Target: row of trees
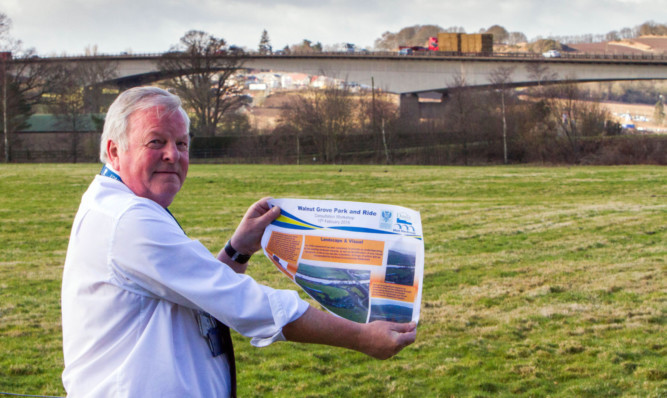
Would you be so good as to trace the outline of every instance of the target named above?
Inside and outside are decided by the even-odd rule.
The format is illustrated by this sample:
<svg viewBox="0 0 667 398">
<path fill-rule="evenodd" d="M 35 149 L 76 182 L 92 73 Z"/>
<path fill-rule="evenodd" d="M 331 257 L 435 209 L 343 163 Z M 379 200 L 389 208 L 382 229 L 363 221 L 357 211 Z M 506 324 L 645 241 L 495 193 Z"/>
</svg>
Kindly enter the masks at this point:
<svg viewBox="0 0 667 398">
<path fill-rule="evenodd" d="M 548 38 L 564 43 L 585 43 L 611 41 L 615 41 L 633 39 L 642 36 L 667 36 L 667 25 L 654 22 L 655 21 L 648 21 L 632 28 L 626 27 L 619 30 L 613 30 L 605 34 L 593 34 L 562 36 L 551 36 Z"/>
<path fill-rule="evenodd" d="M 294 136 L 295 152 L 299 159 L 299 141 L 315 135 L 318 142 L 316 155 L 324 162 L 331 163 L 342 161 L 341 143 L 363 133 L 367 136 L 365 151 L 374 153 L 376 161 L 393 162 L 418 148 L 421 157 L 426 153 L 438 153 L 444 163 L 470 164 L 479 161 L 494 161 L 511 162 L 532 161 L 581 162 L 581 143 L 588 137 L 620 134 L 621 130 L 619 124 L 611 122 L 611 115 L 572 82 L 554 86 L 539 86 L 529 90 L 527 100 L 520 100 L 515 91 L 510 89 L 513 68 L 498 68 L 490 73 L 489 82 L 495 86 L 493 90 L 475 90 L 467 86 L 465 76 L 459 74 L 449 83 L 449 94 L 437 112 L 426 121 L 420 121 L 412 115 L 399 112 L 397 105 L 386 94 L 370 93 L 363 95 L 351 92 L 346 86 L 331 87 L 324 90 L 311 90 L 305 95 L 295 96 L 283 111 L 279 126 L 273 134 Z M 547 68 L 531 71 L 545 76 L 550 73 Z"/>
<path fill-rule="evenodd" d="M 632 39 L 641 36 L 652 35 L 667 36 L 667 25 L 649 21 L 632 28 L 625 28 L 611 31 L 605 34 L 592 34 L 561 36 L 537 37 L 530 42 L 523 32 L 510 31 L 499 25 L 494 25 L 488 28 L 481 28 L 478 33 L 487 33 L 493 35 L 494 44 L 500 44 L 515 45 L 521 43 L 531 44 L 548 40 L 557 43 L 585 43 L 609 41 L 616 41 L 624 39 Z M 397 32 L 386 32 L 374 42 L 376 48 L 382 50 L 394 50 L 401 45 L 416 46 L 422 46 L 427 42 L 429 37 L 436 36 L 439 32 L 466 33 L 464 28 L 457 26 L 443 28 L 437 25 L 415 25 L 404 28 Z M 528 46 L 533 51 L 542 51 L 544 45 Z"/>
</svg>

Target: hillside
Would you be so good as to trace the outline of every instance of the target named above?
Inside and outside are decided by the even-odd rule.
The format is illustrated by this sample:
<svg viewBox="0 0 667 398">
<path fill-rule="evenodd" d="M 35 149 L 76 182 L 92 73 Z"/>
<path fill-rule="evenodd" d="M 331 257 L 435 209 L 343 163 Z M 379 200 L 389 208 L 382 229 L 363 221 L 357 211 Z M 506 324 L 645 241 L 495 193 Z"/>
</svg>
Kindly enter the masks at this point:
<svg viewBox="0 0 667 398">
<path fill-rule="evenodd" d="M 638 38 L 604 42 L 568 44 L 563 44 L 563 51 L 573 53 L 585 53 L 602 54 L 619 55 L 623 54 L 628 55 L 667 55 L 667 36 L 643 36 Z M 494 52 L 529 52 L 530 43 L 520 43 L 515 45 L 494 45 Z"/>
<path fill-rule="evenodd" d="M 568 51 L 590 53 L 619 54 L 634 55 L 663 55 L 667 54 L 667 37 L 650 36 L 646 36 L 635 39 L 630 39 L 618 41 L 595 43 L 591 43 L 569 44 L 565 50 Z"/>
</svg>

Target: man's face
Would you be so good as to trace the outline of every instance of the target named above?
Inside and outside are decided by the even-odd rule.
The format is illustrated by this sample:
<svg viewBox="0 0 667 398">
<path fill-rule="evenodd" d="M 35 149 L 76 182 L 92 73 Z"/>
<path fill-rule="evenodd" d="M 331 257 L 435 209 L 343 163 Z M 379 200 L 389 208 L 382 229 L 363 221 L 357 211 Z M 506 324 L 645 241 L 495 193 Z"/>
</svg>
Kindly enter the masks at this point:
<svg viewBox="0 0 667 398">
<path fill-rule="evenodd" d="M 165 115 L 160 107 L 153 107 L 148 109 L 136 111 L 129 117 L 128 134 L 128 147 L 125 152 L 110 140 L 107 151 L 112 166 L 119 174 L 125 184 L 138 196 L 151 199 L 166 208 L 170 205 L 186 178 L 189 162 L 188 148 L 189 140 L 185 119 L 180 112 L 172 112 Z"/>
</svg>

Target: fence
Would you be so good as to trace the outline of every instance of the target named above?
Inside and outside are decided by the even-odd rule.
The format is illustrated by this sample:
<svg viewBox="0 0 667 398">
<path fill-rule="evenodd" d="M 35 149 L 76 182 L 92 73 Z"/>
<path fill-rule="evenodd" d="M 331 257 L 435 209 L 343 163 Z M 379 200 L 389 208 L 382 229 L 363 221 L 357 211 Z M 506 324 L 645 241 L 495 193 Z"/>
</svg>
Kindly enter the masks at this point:
<svg viewBox="0 0 667 398">
<path fill-rule="evenodd" d="M 281 134 L 213 137 L 194 137 L 191 144 L 190 157 L 192 163 L 254 163 L 277 164 L 386 164 L 446 165 L 453 164 L 491 164 L 503 162 L 502 144 L 499 139 L 488 139 L 480 141 L 466 141 L 461 133 L 416 130 L 389 134 L 383 138 L 380 134 L 356 134 L 329 138 L 314 134 L 306 135 Z M 626 135 L 611 137 L 584 137 L 579 144 L 579 156 L 576 161 L 566 155 L 567 147 L 548 148 L 549 158 L 538 157 L 531 153 L 532 149 L 520 141 L 509 141 L 509 160 L 514 163 L 536 162 L 559 163 L 618 164 L 667 164 L 667 135 Z M 45 162 L 99 162 L 99 132 L 74 133 L 60 132 L 55 133 L 20 133 L 15 135 L 11 152 L 11 162 Z M 324 158 L 325 140 L 333 140 L 335 155 L 329 159 Z"/>
</svg>

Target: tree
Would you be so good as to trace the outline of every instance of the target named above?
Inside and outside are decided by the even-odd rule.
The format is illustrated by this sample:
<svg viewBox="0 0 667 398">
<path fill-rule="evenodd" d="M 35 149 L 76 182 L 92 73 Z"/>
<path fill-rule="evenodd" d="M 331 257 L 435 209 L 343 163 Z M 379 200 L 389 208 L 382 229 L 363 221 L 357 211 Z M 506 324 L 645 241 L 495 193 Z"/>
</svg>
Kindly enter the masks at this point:
<svg viewBox="0 0 667 398">
<path fill-rule="evenodd" d="M 658 100 L 654 107 L 654 109 L 653 118 L 656 124 L 661 125 L 664 123 L 665 119 L 665 114 L 664 105 L 662 101 L 663 97 L 664 96 L 660 95 Z"/>
<path fill-rule="evenodd" d="M 19 129 L 27 126 L 27 121 L 33 112 L 33 106 L 41 102 L 43 93 L 49 89 L 49 84 L 54 80 L 49 78 L 51 66 L 39 60 L 34 49 L 23 49 L 21 41 L 13 39 L 9 34 L 11 26 L 11 20 L 4 13 L 0 13 L 0 94 L 2 98 L 2 112 L 0 116 L 2 120 L 4 155 L 4 162 L 11 162 L 12 154 L 11 150 L 14 133 Z"/>
<path fill-rule="evenodd" d="M 605 41 L 619 41 L 621 36 L 620 35 L 618 31 L 609 31 L 605 36 Z"/>
<path fill-rule="evenodd" d="M 489 80 L 494 87 L 496 92 L 500 95 L 501 103 L 502 137 L 503 147 L 503 155 L 504 163 L 508 164 L 507 135 L 506 101 L 506 99 L 509 89 L 509 85 L 511 82 L 511 76 L 514 71 L 514 67 L 498 67 L 490 72 Z"/>
<path fill-rule="evenodd" d="M 283 109 L 279 122 L 281 129 L 296 135 L 297 159 L 300 155 L 299 150 L 301 137 L 308 136 L 313 136 L 320 158 L 323 162 L 335 164 L 340 155 L 339 150 L 340 142 L 355 128 L 355 112 L 356 104 L 346 84 L 341 86 L 322 89 L 311 89 L 304 95 L 295 96 L 291 102 Z"/>
<path fill-rule="evenodd" d="M 541 53 L 545 52 L 549 50 L 562 50 L 562 45 L 555 40 L 551 39 L 539 39 L 529 45 L 528 48 L 529 51 L 537 53 Z"/>
<path fill-rule="evenodd" d="M 497 25 L 493 25 L 483 33 L 493 34 L 493 43 L 496 44 L 506 43 L 509 37 L 509 33 L 504 27 Z"/>
<path fill-rule="evenodd" d="M 5 41 L 9 33 L 9 31 L 11 27 L 11 20 L 6 14 L 2 13 L 0 13 L 0 40 Z"/>
<path fill-rule="evenodd" d="M 202 31 L 191 30 L 181 38 L 179 44 L 173 46 L 158 62 L 158 68 L 166 76 L 171 78 L 164 83 L 173 90 L 184 101 L 185 107 L 193 112 L 191 127 L 191 132 L 204 136 L 214 136 L 219 123 L 225 114 L 237 111 L 243 105 L 242 90 L 242 83 L 235 81 L 232 77 L 243 67 L 244 57 L 243 52 L 235 47 L 229 47 L 224 39 L 215 37 Z"/>
<path fill-rule="evenodd" d="M 620 37 L 623 39 L 630 39 L 636 37 L 636 34 L 634 30 L 627 27 L 620 30 Z"/>
<path fill-rule="evenodd" d="M 465 76 L 459 73 L 455 75 L 448 86 L 449 100 L 446 106 L 446 118 L 452 122 L 449 124 L 460 140 L 462 147 L 463 161 L 466 166 L 469 162 L 469 150 L 468 145 L 475 130 L 473 126 L 476 119 L 475 114 L 479 110 L 478 105 L 474 99 L 472 91 L 468 85 Z"/>
<path fill-rule="evenodd" d="M 78 160 L 79 131 L 85 126 L 90 126 L 90 118 L 96 118 L 98 114 L 104 111 L 104 104 L 101 91 L 105 81 L 113 79 L 116 75 L 117 63 L 102 61 L 89 61 L 56 65 L 53 76 L 53 86 L 50 91 L 49 108 L 56 116 L 60 125 L 65 129 L 72 132 L 71 149 L 71 158 L 75 164 Z"/>
<path fill-rule="evenodd" d="M 657 23 L 653 21 L 648 21 L 638 26 L 638 31 L 640 36 L 651 35 L 659 35 L 657 36 L 667 35 L 667 25 Z"/>
<path fill-rule="evenodd" d="M 305 53 L 322 52 L 322 44 L 318 42 L 314 44 L 309 39 L 304 39 L 301 44 L 291 46 L 291 51 L 297 53 Z"/>
<path fill-rule="evenodd" d="M 517 130 L 520 137 L 518 140 L 518 146 L 528 161 L 537 161 L 544 162 L 549 161 L 557 155 L 554 149 L 556 146 L 556 127 L 555 122 L 551 119 L 549 109 L 545 100 L 541 98 L 533 102 L 527 102 L 522 105 L 524 109 L 523 116 L 520 126 Z"/>
<path fill-rule="evenodd" d="M 608 113 L 597 102 L 584 97 L 582 90 L 572 80 L 552 87 L 547 92 L 545 103 L 548 110 L 549 116 L 558 128 L 559 136 L 565 140 L 575 163 L 580 162 L 580 144 L 582 137 L 603 134 L 605 123 L 609 117 Z"/>
<path fill-rule="evenodd" d="M 524 43 L 529 41 L 528 40 L 525 34 L 521 32 L 510 32 L 508 38 L 508 44 L 512 45 L 516 45 L 520 43 Z"/>
<path fill-rule="evenodd" d="M 392 102 L 387 94 L 383 92 L 378 93 L 374 86 L 374 79 L 372 79 L 373 83 L 371 97 L 366 96 L 361 98 L 359 104 L 359 121 L 360 127 L 362 132 L 371 132 L 375 140 L 374 149 L 378 155 L 378 159 L 383 159 L 387 164 L 391 163 L 390 149 L 393 136 L 392 132 L 399 116 L 398 108 L 394 102 Z"/>
<path fill-rule="evenodd" d="M 557 73 L 550 71 L 549 67 L 542 62 L 537 61 L 526 64 L 525 68 L 527 72 L 530 79 L 536 82 L 537 87 L 538 95 L 541 95 L 542 87 L 542 83 L 550 81 L 555 79 L 558 77 Z"/>
<path fill-rule="evenodd" d="M 262 33 L 258 48 L 258 52 L 263 55 L 270 54 L 272 53 L 272 46 L 270 45 L 270 41 L 267 30 L 265 29 Z"/>
</svg>

